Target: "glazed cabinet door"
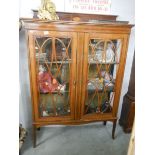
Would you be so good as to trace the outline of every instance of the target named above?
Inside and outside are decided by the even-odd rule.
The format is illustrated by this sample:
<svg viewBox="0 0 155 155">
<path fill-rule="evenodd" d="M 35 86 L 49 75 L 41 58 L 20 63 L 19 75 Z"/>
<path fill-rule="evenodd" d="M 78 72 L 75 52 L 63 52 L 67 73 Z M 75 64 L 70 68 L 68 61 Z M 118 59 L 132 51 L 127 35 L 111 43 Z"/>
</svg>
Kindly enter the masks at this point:
<svg viewBox="0 0 155 155">
<path fill-rule="evenodd" d="M 37 121 L 59 121 L 70 120 L 74 119 L 74 113 L 75 93 L 75 83 L 76 77 L 74 73 L 76 72 L 76 64 L 77 34 L 75 33 L 66 32 L 44 31 L 28 30 L 29 48 L 30 72 L 31 85 L 32 95 L 33 106 L 34 120 Z"/>
<path fill-rule="evenodd" d="M 118 106 L 119 98 L 121 87 L 121 83 L 123 79 L 123 70 L 125 62 L 126 54 L 126 47 L 128 39 L 126 35 L 118 34 L 86 33 L 85 36 L 84 52 L 83 65 L 83 84 L 82 95 L 81 104 L 82 102 L 81 111 L 81 119 L 92 120 L 100 120 L 109 119 L 116 116 Z"/>
</svg>

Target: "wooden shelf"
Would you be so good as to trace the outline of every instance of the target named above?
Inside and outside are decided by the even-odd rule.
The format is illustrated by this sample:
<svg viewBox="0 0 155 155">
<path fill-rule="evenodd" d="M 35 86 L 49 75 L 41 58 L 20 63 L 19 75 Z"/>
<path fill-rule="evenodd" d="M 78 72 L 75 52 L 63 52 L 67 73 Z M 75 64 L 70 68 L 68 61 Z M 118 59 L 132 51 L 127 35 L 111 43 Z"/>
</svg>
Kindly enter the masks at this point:
<svg viewBox="0 0 155 155">
<path fill-rule="evenodd" d="M 53 63 L 54 64 L 58 63 L 62 64 L 60 63 L 67 64 L 71 63 L 71 61 L 51 61 L 53 62 L 47 61 L 48 62 L 44 61 L 40 60 L 41 61 L 36 60 L 40 63 L 45 63 L 49 64 Z"/>
<path fill-rule="evenodd" d="M 108 87 L 110 88 L 107 88 L 106 92 L 114 92 L 114 86 L 112 89 L 112 87 Z M 91 94 L 95 92 L 95 89 L 87 89 L 89 95 L 90 94 Z M 104 88 L 102 89 L 98 89 L 97 93 L 98 92 L 99 93 L 103 93 L 104 92 Z"/>
<path fill-rule="evenodd" d="M 45 93 L 40 92 L 41 95 L 47 95 L 52 94 L 56 94 L 60 93 L 61 94 L 65 93 L 69 93 L 69 91 L 55 91 L 51 92 Z"/>
<path fill-rule="evenodd" d="M 117 62 L 97 62 L 93 61 L 95 62 L 87 62 L 90 64 L 103 64 L 107 65 L 112 64 L 120 64 Z"/>
</svg>

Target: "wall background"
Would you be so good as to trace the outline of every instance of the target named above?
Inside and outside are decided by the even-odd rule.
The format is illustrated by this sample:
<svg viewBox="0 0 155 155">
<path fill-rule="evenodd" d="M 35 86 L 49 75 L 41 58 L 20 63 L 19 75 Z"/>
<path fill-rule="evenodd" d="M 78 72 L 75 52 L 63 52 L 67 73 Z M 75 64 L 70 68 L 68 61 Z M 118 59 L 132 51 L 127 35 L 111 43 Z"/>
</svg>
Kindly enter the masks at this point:
<svg viewBox="0 0 155 155">
<path fill-rule="evenodd" d="M 25 50 L 23 49 L 26 49 L 26 44 L 19 44 L 20 48 L 19 49 L 19 82 L 20 86 L 19 91 L 20 89 L 19 100 L 19 119 L 20 123 L 22 123 L 25 128 L 30 128 L 32 123 L 31 100 L 30 95 L 29 80 L 28 67 L 27 58 L 27 54 Z M 118 20 L 123 20 L 128 21 L 132 24 L 136 23 L 135 22 L 135 1 L 133 0 L 111 0 L 112 3 L 111 8 L 111 15 L 118 15 L 117 21 Z M 127 92 L 129 83 L 131 69 L 134 51 L 135 45 L 135 30 L 133 27 L 131 33 L 130 37 L 128 51 L 125 70 L 124 78 L 122 87 L 122 91 L 120 101 L 118 113 L 118 117 L 119 119 L 120 115 L 122 104 L 123 97 L 126 92 Z M 31 9 L 37 9 L 40 5 L 41 0 L 19 0 L 19 17 L 33 17 Z M 53 0 L 56 6 L 56 10 L 59 11 L 65 11 L 64 9 L 65 4 L 65 0 Z M 24 39 L 23 35 L 25 34 L 22 30 L 20 33 L 20 39 Z M 19 40 L 22 42 L 25 40 Z"/>
</svg>

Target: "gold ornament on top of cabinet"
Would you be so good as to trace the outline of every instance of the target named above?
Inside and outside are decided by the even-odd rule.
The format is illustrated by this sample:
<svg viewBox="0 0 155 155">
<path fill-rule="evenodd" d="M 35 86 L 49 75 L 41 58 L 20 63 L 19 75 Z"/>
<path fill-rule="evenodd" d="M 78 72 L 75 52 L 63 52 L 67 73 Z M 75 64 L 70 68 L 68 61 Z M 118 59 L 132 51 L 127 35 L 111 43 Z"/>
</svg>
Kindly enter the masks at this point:
<svg viewBox="0 0 155 155">
<path fill-rule="evenodd" d="M 36 15 L 40 18 L 38 19 L 54 20 L 59 20 L 59 18 L 57 14 L 56 13 L 56 8 L 54 3 L 50 0 L 41 0 L 41 7 L 38 11 L 38 15 Z"/>
</svg>

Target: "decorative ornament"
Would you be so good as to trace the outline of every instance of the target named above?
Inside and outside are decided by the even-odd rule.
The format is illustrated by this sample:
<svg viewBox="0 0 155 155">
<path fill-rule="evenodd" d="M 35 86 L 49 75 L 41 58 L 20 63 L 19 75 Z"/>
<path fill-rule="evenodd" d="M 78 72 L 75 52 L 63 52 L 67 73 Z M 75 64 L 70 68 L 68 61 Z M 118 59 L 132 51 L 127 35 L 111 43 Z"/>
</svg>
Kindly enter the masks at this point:
<svg viewBox="0 0 155 155">
<path fill-rule="evenodd" d="M 114 60 L 114 56 L 115 56 L 113 49 L 112 51 L 112 44 L 110 43 L 109 42 L 107 48 L 106 53 L 106 62 L 105 59 L 103 59 L 103 61 L 108 63 L 111 62 L 115 61 Z"/>
<path fill-rule="evenodd" d="M 45 67 L 42 65 L 40 65 L 39 68 L 38 80 L 39 84 L 40 92 L 42 93 L 46 93 L 53 92 L 57 90 L 59 85 L 58 81 L 48 72 L 47 72 Z"/>
<path fill-rule="evenodd" d="M 96 109 L 96 113 L 100 113 L 100 108 L 98 106 Z"/>
<path fill-rule="evenodd" d="M 106 112 L 111 112 L 112 110 L 112 108 L 109 102 L 107 101 L 106 101 L 101 105 L 101 109 L 103 113 Z"/>
<path fill-rule="evenodd" d="M 66 87 L 65 83 L 64 85 L 59 84 L 58 89 L 60 92 L 64 92 Z"/>
<path fill-rule="evenodd" d="M 100 84 L 103 84 L 104 79 L 102 78 L 99 79 Z"/>
<path fill-rule="evenodd" d="M 70 113 L 70 109 L 68 109 L 67 112 Z"/>
<path fill-rule="evenodd" d="M 59 18 L 57 14 L 56 13 L 56 8 L 54 3 L 52 2 L 50 1 L 52 0 L 41 0 L 41 7 L 38 11 L 38 15 L 36 15 L 40 18 L 38 19 L 54 20 L 59 20 Z"/>
<path fill-rule="evenodd" d="M 48 111 L 43 111 L 42 114 L 44 116 L 49 116 Z"/>
<path fill-rule="evenodd" d="M 103 77 L 105 84 L 109 85 L 107 84 L 111 83 L 112 79 L 112 75 L 111 75 L 106 71 L 102 71 L 100 72 L 101 76 L 102 77 Z"/>
</svg>

